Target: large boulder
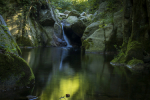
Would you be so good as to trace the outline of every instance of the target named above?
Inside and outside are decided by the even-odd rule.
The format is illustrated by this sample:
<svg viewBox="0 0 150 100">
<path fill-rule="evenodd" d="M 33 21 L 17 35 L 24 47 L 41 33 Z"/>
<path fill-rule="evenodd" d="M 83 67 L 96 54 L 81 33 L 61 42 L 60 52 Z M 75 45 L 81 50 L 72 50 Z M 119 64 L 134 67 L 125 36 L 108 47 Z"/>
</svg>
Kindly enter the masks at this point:
<svg viewBox="0 0 150 100">
<path fill-rule="evenodd" d="M 53 26 L 55 22 L 51 14 L 50 10 L 41 10 L 40 13 L 40 20 L 39 21 L 42 26 Z"/>
<path fill-rule="evenodd" d="M 78 11 L 74 10 L 73 10 L 68 14 L 68 18 L 69 16 L 73 16 L 80 17 L 80 13 Z"/>
<path fill-rule="evenodd" d="M 86 51 L 91 52 L 104 52 L 104 51 L 106 47 L 105 43 L 109 41 L 110 41 L 111 38 L 113 34 L 113 25 L 111 24 L 109 24 L 103 28 L 100 28 L 93 32 L 93 34 L 91 35 L 86 39 L 82 42 L 82 46 L 84 47 Z"/>
<path fill-rule="evenodd" d="M 21 58 L 15 55 L 16 54 L 8 53 L 8 54 L 0 52 L 0 93 L 1 95 L 1 91 L 7 91 L 16 89 L 21 88 L 25 88 L 25 87 L 30 85 L 30 84 L 34 83 L 34 75 L 31 69 L 25 61 Z"/>
<path fill-rule="evenodd" d="M 86 16 L 80 16 L 79 19 L 84 23 L 86 27 L 91 23 L 93 16 L 92 14 L 86 14 Z"/>
<path fill-rule="evenodd" d="M 82 41 L 86 39 L 87 38 L 92 34 L 99 28 L 100 22 L 101 21 L 99 21 L 91 23 L 89 26 L 87 26 L 84 32 L 82 37 Z"/>
<path fill-rule="evenodd" d="M 84 31 L 86 27 L 82 21 L 80 20 L 75 16 L 70 16 L 66 19 L 66 23 L 64 27 L 66 28 L 64 29 L 70 29 L 76 34 L 80 37 L 82 37 Z"/>
</svg>

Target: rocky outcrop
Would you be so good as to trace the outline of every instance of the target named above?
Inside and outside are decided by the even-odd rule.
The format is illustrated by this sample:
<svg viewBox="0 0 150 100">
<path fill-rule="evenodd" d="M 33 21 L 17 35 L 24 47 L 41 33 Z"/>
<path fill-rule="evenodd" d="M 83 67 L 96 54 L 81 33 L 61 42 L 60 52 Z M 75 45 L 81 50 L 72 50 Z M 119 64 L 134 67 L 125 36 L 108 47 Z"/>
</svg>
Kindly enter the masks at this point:
<svg viewBox="0 0 150 100">
<path fill-rule="evenodd" d="M 9 30 L 2 16 L 0 14 L 0 50 L 3 50 L 15 53 L 16 54 L 18 54 L 17 49 L 18 46 L 12 35 Z"/>
<path fill-rule="evenodd" d="M 36 9 L 38 10 L 35 14 L 34 10 L 35 10 L 32 6 L 31 9 L 30 8 L 29 12 L 25 12 L 25 11 L 21 9 L 16 11 L 15 13 L 8 16 L 4 13 L 3 15 L 9 27 L 8 27 L 14 38 L 19 46 L 30 46 L 34 47 L 41 46 L 57 46 L 55 42 L 58 42 L 52 39 L 54 39 L 54 34 L 57 33 L 54 27 L 55 22 L 59 23 L 59 20 L 56 15 L 53 11 L 53 8 L 46 3 L 43 4 L 35 4 L 41 9 Z M 59 34 L 61 34 L 60 32 Z"/>
<path fill-rule="evenodd" d="M 81 20 L 80 20 L 75 16 L 69 16 L 66 20 L 66 24 L 64 26 L 66 30 L 69 29 L 70 29 L 80 37 L 82 37 L 84 31 L 86 27 Z"/>
<path fill-rule="evenodd" d="M 92 23 L 88 26 L 86 28 L 84 32 L 82 37 L 82 41 L 86 39 L 91 35 L 99 28 L 100 22 L 101 21 L 97 21 L 97 22 Z"/>
<path fill-rule="evenodd" d="M 124 0 L 124 4 L 123 21 L 123 43 L 120 52 L 117 57 L 112 60 L 112 63 L 117 64 L 115 63 L 127 64 L 133 66 L 140 64 L 143 64 L 144 58 L 146 58 L 146 56 L 149 56 L 150 50 L 147 48 L 150 48 L 149 42 L 150 42 L 149 36 L 150 37 L 149 33 L 150 25 L 148 19 L 149 21 L 149 14 L 150 16 L 149 9 L 150 2 L 146 0 L 146 1 L 139 0 L 137 1 L 132 1 Z"/>
<path fill-rule="evenodd" d="M 94 14 L 92 18 L 92 23 L 86 27 L 86 28 L 82 37 L 82 45 L 85 49 L 86 51 L 93 52 L 102 52 L 100 53 L 109 52 L 115 52 L 117 47 L 118 48 L 122 45 L 123 37 L 123 13 L 120 9 L 121 7 L 121 2 L 119 1 L 115 1 L 113 5 L 110 4 L 113 2 L 105 1 L 101 2 L 98 9 Z M 116 7 L 117 6 L 119 7 Z"/>
<path fill-rule="evenodd" d="M 110 40 L 113 35 L 113 25 L 111 24 L 109 24 L 103 28 L 100 28 L 96 30 L 86 39 L 82 42 L 82 46 L 85 47 L 86 51 L 91 52 L 99 52 L 103 53 L 105 51 L 106 47 L 106 42 L 110 41 Z"/>
<path fill-rule="evenodd" d="M 54 26 L 55 21 L 54 20 L 52 17 L 51 12 L 50 14 L 50 10 L 46 9 L 47 10 L 42 10 L 41 9 L 40 14 L 39 18 L 40 17 L 39 23 L 43 26 Z"/>
<path fill-rule="evenodd" d="M 34 84 L 34 75 L 31 69 L 28 65 L 22 58 L 18 56 L 18 52 L 19 48 L 15 40 L 12 36 L 9 30 L 6 25 L 4 20 L 3 19 L 1 15 L 0 16 L 0 94 L 2 94 L 2 91 L 9 92 L 7 91 L 12 91 L 20 88 L 21 89 L 26 88 L 26 86 L 30 86 L 33 82 Z M 2 98 L 3 96 L 4 95 L 0 95 Z"/>
</svg>

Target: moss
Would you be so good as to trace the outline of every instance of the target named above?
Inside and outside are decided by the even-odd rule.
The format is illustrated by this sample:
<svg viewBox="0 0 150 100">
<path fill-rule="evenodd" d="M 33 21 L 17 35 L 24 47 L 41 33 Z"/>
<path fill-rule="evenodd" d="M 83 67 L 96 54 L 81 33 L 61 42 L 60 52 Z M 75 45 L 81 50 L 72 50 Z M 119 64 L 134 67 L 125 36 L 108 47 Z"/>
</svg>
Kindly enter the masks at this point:
<svg viewBox="0 0 150 100">
<path fill-rule="evenodd" d="M 8 55 L 0 53 L 0 85 L 3 84 L 3 85 L 8 84 L 15 86 L 23 86 L 27 85 L 34 79 L 34 75 L 31 69 L 25 61 L 25 60 L 15 55 L 10 53 L 9 55 L 12 57 L 8 57 Z M 9 83 L 7 83 L 8 81 L 9 79 Z M 13 75 L 13 79 L 12 77 Z M 10 84 L 11 83 L 13 84 Z"/>
<path fill-rule="evenodd" d="M 34 46 L 32 42 L 29 38 L 23 37 L 17 37 L 16 41 L 19 46 Z"/>
<path fill-rule="evenodd" d="M 121 50 L 117 56 L 115 56 L 115 58 L 110 62 L 117 63 L 125 63 L 125 52 L 124 54 Z"/>
<path fill-rule="evenodd" d="M 137 41 L 131 41 L 130 38 L 127 46 L 126 55 L 126 60 L 128 61 L 132 59 L 133 57 L 137 59 L 143 60 L 143 47 L 141 43 Z"/>
<path fill-rule="evenodd" d="M 89 38 L 85 40 L 82 42 L 82 45 L 85 49 L 89 49 L 90 45 L 91 43 L 92 45 L 92 39 Z"/>
<path fill-rule="evenodd" d="M 119 53 L 111 62 L 116 63 L 127 63 L 131 60 L 133 59 L 131 58 L 137 58 L 135 59 L 143 60 L 143 55 L 142 51 L 143 53 L 142 44 L 141 43 L 137 41 L 133 41 L 129 40 L 126 51 L 124 47 L 125 44 L 123 44 L 122 48 Z"/>
<path fill-rule="evenodd" d="M 127 64 L 130 65 L 143 64 L 145 63 L 141 60 L 133 58 L 133 59 L 128 62 Z"/>
</svg>

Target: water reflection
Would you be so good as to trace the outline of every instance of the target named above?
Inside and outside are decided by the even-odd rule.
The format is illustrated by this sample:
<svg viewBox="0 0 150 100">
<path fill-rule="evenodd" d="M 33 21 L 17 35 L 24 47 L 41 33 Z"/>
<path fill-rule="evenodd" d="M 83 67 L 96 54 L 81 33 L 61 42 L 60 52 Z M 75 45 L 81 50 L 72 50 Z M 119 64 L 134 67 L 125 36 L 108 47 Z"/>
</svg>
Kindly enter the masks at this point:
<svg viewBox="0 0 150 100">
<path fill-rule="evenodd" d="M 39 49 L 23 49 L 23 54 L 22 56 L 28 63 L 32 68 L 35 75 L 35 80 L 36 82 L 34 90 L 32 94 L 30 95 L 39 96 L 38 100 L 61 100 L 59 99 L 66 100 L 149 100 L 150 98 L 149 94 L 150 92 L 150 87 L 149 89 L 150 82 L 149 75 L 142 75 L 136 74 L 132 72 L 128 68 L 124 67 L 114 67 L 109 64 L 109 62 L 112 58 L 111 56 L 107 56 L 105 57 L 102 55 L 92 54 L 88 54 L 82 55 L 80 51 L 80 50 L 73 48 L 43 48 Z M 70 97 L 68 98 L 65 97 L 66 94 L 70 94 Z"/>
</svg>

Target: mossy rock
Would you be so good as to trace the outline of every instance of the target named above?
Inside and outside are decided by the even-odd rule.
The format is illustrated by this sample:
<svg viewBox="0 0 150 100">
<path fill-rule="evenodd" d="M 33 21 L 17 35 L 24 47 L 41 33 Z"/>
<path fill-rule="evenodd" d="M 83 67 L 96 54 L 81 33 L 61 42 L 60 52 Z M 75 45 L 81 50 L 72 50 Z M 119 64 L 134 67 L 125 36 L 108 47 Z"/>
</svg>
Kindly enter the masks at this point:
<svg viewBox="0 0 150 100">
<path fill-rule="evenodd" d="M 128 62 L 128 65 L 135 65 L 139 64 L 143 64 L 145 63 L 141 60 L 137 59 L 135 59 L 134 58 Z"/>
<path fill-rule="evenodd" d="M 91 42 L 92 44 L 92 39 L 88 38 L 89 39 L 84 40 L 82 44 L 82 45 L 85 49 L 89 49 Z"/>
<path fill-rule="evenodd" d="M 18 37 L 17 36 L 16 41 L 19 46 L 33 46 L 33 45 L 32 41 L 28 38 L 24 37 Z"/>
<path fill-rule="evenodd" d="M 34 78 L 35 78 L 33 73 L 31 69 L 28 65 L 23 59 L 19 57 L 14 54 L 10 53 L 4 53 L 6 54 L 0 53 L 0 91 L 6 89 L 4 90 L 11 89 L 12 89 L 16 87 L 21 87 L 26 86 L 32 83 L 33 81 L 34 83 Z"/>
<path fill-rule="evenodd" d="M 143 61 L 143 47 L 141 43 L 137 41 L 133 41 L 129 40 L 126 51 L 124 53 L 124 51 L 122 48 L 121 50 L 117 56 L 110 62 L 115 63 L 123 63 L 127 64 L 129 62 L 133 59 L 137 59 Z"/>
</svg>

